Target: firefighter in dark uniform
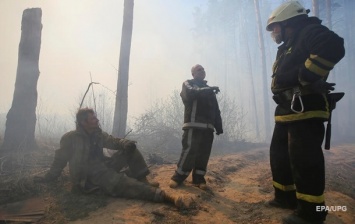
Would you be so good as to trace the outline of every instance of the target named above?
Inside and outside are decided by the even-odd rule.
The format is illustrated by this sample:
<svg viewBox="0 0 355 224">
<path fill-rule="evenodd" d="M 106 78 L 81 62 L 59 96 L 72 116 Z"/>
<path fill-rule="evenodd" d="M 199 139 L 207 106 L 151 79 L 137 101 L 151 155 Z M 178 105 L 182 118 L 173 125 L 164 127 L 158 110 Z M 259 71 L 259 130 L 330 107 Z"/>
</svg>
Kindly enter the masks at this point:
<svg viewBox="0 0 355 224">
<path fill-rule="evenodd" d="M 207 85 L 207 81 L 204 80 L 206 75 L 204 68 L 198 64 L 192 67 L 191 71 L 193 79 L 185 81 L 182 86 L 182 90 L 180 94 L 185 107 L 184 114 L 184 118 L 182 142 L 182 152 L 174 174 L 171 179 L 169 186 L 174 189 L 183 182 L 189 175 L 192 170 L 192 180 L 194 185 L 204 190 L 207 189 L 206 181 L 204 177 L 206 173 L 208 161 L 210 156 L 214 135 L 214 130 L 216 130 L 216 135 L 223 134 L 222 121 L 216 95 L 219 91 L 219 87 L 211 87 Z"/>
<path fill-rule="evenodd" d="M 324 123 L 329 117 L 329 105 L 325 94 L 334 89 L 334 83 L 326 82 L 329 73 L 333 68 L 344 56 L 345 52 L 343 39 L 323 25 L 317 17 L 308 17 L 309 10 L 306 10 L 298 1 L 291 1 L 283 4 L 273 11 L 268 20 L 266 29 L 271 32 L 272 39 L 278 44 L 283 43 L 279 47 L 273 67 L 272 83 L 271 87 L 273 98 L 277 104 L 275 115 L 275 126 L 270 148 L 270 160 L 275 197 L 268 203 L 272 206 L 291 209 L 296 209 L 294 213 L 283 219 L 283 223 L 323 223 L 327 214 L 326 212 L 319 212 L 318 206 L 324 205 L 325 171 L 324 158 L 321 145 L 324 137 Z"/>
<path fill-rule="evenodd" d="M 78 111 L 76 117 L 76 130 L 66 133 L 61 139 L 60 144 L 60 148 L 56 150 L 54 160 L 49 171 L 43 176 L 35 176 L 34 182 L 51 182 L 56 180 L 60 175 L 65 166 L 69 163 L 70 178 L 72 183 L 72 191 L 78 193 L 91 193 L 99 191 L 112 196 L 130 198 L 141 199 L 156 202 L 170 202 L 179 207 L 187 206 L 181 197 L 169 194 L 159 188 L 159 183 L 147 180 L 146 176 L 150 173 L 142 155 L 136 147 L 135 141 L 124 139 L 116 138 L 102 131 L 99 127 L 99 122 L 93 110 L 89 108 L 83 108 Z M 103 147 L 118 151 L 111 157 L 105 157 L 103 153 Z M 127 172 L 120 172 L 124 167 L 128 167 Z"/>
</svg>

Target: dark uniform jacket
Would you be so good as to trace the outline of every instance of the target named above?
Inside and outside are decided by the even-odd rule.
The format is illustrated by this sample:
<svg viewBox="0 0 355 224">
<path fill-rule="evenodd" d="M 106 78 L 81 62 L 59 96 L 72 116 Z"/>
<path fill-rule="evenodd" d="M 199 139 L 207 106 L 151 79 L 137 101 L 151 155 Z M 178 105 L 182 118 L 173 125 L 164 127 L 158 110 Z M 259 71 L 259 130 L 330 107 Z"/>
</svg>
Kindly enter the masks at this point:
<svg viewBox="0 0 355 224">
<path fill-rule="evenodd" d="M 317 118 L 325 120 L 329 119 L 329 106 L 326 97 L 326 93 L 320 94 L 316 92 L 311 84 L 320 79 L 326 80 L 330 71 L 334 66 L 338 62 L 344 57 L 345 52 L 343 39 L 323 25 L 321 25 L 321 21 L 316 17 L 310 17 L 299 23 L 300 25 L 296 29 L 292 37 L 279 47 L 277 54 L 276 60 L 273 66 L 273 72 L 271 90 L 279 100 L 275 113 L 275 122 L 288 122 L 313 118 Z M 299 87 L 304 108 L 304 113 L 295 113 L 290 109 L 293 92 L 295 87 Z M 301 111 L 301 106 L 300 101 L 296 98 L 294 107 L 297 111 Z"/>
<path fill-rule="evenodd" d="M 67 133 L 60 139 L 60 149 L 56 149 L 54 160 L 49 172 L 45 175 L 47 179 L 54 179 L 58 177 L 68 162 L 69 162 L 69 166 L 70 176 L 73 186 L 78 186 L 83 187 L 85 183 L 88 169 L 90 169 L 90 165 L 93 160 L 100 162 L 104 159 L 102 148 L 106 148 L 116 150 L 124 150 L 123 146 L 125 139 L 114 138 L 114 137 L 99 129 L 90 136 L 85 131 L 80 128 L 78 129 Z"/>
<path fill-rule="evenodd" d="M 184 122 L 183 129 L 195 128 L 216 130 L 217 133 L 223 133 L 222 125 L 222 121 L 216 95 L 212 89 L 207 85 L 207 81 L 200 81 L 193 79 L 187 80 L 183 83 L 182 88 L 180 95 L 185 106 L 184 117 Z"/>
</svg>

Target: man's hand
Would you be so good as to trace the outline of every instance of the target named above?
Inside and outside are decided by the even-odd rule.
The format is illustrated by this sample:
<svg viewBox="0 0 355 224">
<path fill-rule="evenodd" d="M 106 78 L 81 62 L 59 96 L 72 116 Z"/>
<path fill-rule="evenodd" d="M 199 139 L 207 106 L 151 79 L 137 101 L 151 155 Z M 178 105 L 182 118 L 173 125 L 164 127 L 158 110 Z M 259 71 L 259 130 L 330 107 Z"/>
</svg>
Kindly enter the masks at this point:
<svg viewBox="0 0 355 224">
<path fill-rule="evenodd" d="M 126 140 L 128 139 L 123 139 L 121 140 L 123 145 L 124 150 L 133 150 L 137 148 L 136 145 L 136 141 Z"/>
<path fill-rule="evenodd" d="M 214 93 L 216 94 L 220 92 L 220 91 L 219 87 L 215 86 L 211 87 L 205 87 L 199 88 L 199 91 L 202 95 L 206 96 Z"/>
<path fill-rule="evenodd" d="M 334 90 L 335 88 L 333 87 L 337 84 L 333 83 L 329 83 L 321 79 L 318 80 L 310 84 L 311 89 L 315 92 L 320 94 L 327 93 Z"/>
<path fill-rule="evenodd" d="M 218 135 L 223 134 L 223 130 L 216 130 L 216 135 Z"/>
<path fill-rule="evenodd" d="M 220 91 L 219 87 L 215 86 L 211 87 L 210 88 L 215 92 L 213 93 L 218 94 Z"/>
</svg>

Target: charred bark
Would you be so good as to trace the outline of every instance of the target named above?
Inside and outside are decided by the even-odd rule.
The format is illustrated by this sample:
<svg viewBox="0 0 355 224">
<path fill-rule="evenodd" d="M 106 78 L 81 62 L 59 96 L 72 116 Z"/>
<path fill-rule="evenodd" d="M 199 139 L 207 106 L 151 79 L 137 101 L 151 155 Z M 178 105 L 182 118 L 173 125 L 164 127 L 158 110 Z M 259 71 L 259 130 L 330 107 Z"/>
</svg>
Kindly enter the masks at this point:
<svg viewBox="0 0 355 224">
<path fill-rule="evenodd" d="M 41 22 L 42 10 L 38 8 L 25 9 L 22 16 L 21 37 L 19 46 L 18 61 L 15 88 L 13 98 L 12 105 L 7 115 L 6 126 L 2 150 L 7 151 L 34 149 L 36 145 L 35 140 L 36 111 L 37 101 L 37 83 L 39 76 L 39 60 L 41 41 L 41 36 L 42 26 Z"/>
</svg>

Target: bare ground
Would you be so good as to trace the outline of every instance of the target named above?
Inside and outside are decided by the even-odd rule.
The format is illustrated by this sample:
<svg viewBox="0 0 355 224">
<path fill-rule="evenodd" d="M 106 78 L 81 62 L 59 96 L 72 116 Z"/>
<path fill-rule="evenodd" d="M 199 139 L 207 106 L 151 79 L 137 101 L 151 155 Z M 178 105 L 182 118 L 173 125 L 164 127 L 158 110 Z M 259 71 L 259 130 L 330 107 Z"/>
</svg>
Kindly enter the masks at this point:
<svg viewBox="0 0 355 224">
<path fill-rule="evenodd" d="M 57 183 L 45 185 L 34 185 L 30 188 L 33 194 L 43 198 L 46 204 L 45 215 L 38 223 L 71 223 L 75 224 L 98 223 L 201 223 L 269 223 L 273 224 L 280 223 L 282 218 L 293 211 L 273 208 L 266 205 L 266 201 L 273 198 L 273 189 L 271 185 L 271 177 L 268 152 L 268 148 L 258 148 L 250 150 L 221 156 L 215 156 L 210 159 L 207 176 L 207 183 L 211 189 L 203 191 L 193 186 L 190 178 L 179 188 L 175 190 L 168 187 L 168 182 L 175 169 L 175 164 L 152 165 L 150 178 L 160 182 L 161 188 L 167 191 L 182 195 L 186 198 L 191 198 L 194 202 L 192 208 L 185 210 L 179 210 L 170 205 L 154 203 L 138 200 L 131 200 L 116 198 L 112 198 L 102 195 L 75 195 L 69 192 L 70 185 L 67 173 L 61 177 Z M 347 211 L 330 212 L 327 218 L 326 224 L 355 223 L 355 145 L 341 145 L 324 152 L 326 160 L 326 202 L 328 206 L 346 206 Z"/>
</svg>

